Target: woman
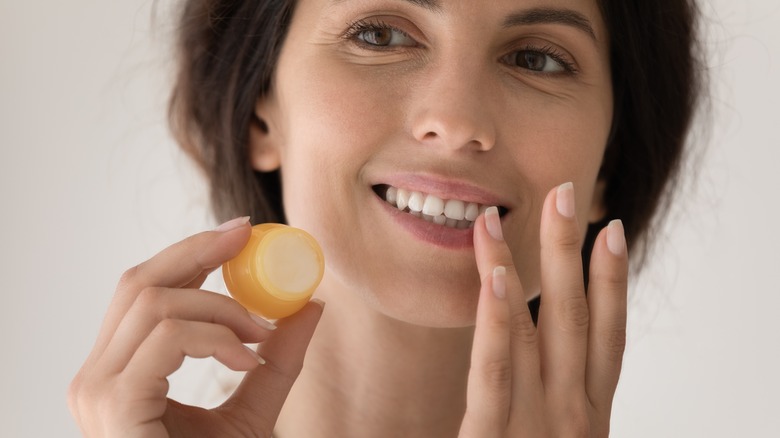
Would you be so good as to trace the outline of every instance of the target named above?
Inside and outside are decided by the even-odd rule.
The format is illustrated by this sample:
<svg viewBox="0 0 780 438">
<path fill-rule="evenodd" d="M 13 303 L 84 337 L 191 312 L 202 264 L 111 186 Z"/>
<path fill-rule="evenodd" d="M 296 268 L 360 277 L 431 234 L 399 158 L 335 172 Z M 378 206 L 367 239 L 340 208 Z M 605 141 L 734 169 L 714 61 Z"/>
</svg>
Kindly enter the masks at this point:
<svg viewBox="0 0 780 438">
<path fill-rule="evenodd" d="M 328 265 L 315 301 L 274 328 L 227 297 L 198 289 L 206 275 L 238 253 L 249 237 L 248 218 L 240 217 L 170 247 L 123 275 L 94 350 L 70 387 L 70 407 L 86 436 L 438 436 L 606 436 L 624 348 L 628 249 L 640 251 L 654 216 L 675 175 L 696 100 L 695 5 L 689 1 L 635 2 L 583 0 L 573 1 L 346 0 L 246 1 L 189 0 L 184 3 L 180 31 L 180 69 L 171 107 L 175 132 L 209 178 L 216 215 L 223 219 L 250 214 L 253 222 L 285 222 L 308 230 L 322 244 Z M 233 369 L 250 371 L 225 405 L 209 411 L 167 400 L 167 378 L 187 356 L 213 357 Z M 242 345 L 261 341 L 257 354 Z"/>
</svg>

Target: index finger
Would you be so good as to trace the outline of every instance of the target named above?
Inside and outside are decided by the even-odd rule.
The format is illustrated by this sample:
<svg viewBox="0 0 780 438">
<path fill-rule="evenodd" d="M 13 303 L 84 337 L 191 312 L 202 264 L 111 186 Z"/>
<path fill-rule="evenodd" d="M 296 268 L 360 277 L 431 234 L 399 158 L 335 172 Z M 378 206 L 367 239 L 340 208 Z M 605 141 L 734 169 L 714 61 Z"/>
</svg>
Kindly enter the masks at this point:
<svg viewBox="0 0 780 438">
<path fill-rule="evenodd" d="M 101 355 L 103 350 L 110 340 L 123 317 L 131 307 L 142 290 L 149 287 L 162 287 L 177 288 L 190 285 L 194 280 L 204 278 L 205 274 L 237 255 L 245 245 L 251 233 L 248 216 L 229 221 L 212 231 L 203 232 L 190 237 L 168 247 L 150 259 L 127 271 L 122 278 L 104 319 L 97 341 L 88 359 L 87 364 Z"/>
<path fill-rule="evenodd" d="M 202 232 L 187 238 L 170 246 L 148 260 L 127 271 L 121 280 L 137 290 L 146 287 L 158 287 L 177 288 L 184 287 L 193 281 L 212 271 L 238 254 L 245 245 L 251 233 L 248 225 L 249 217 L 242 217 L 229 221 L 212 231 Z"/>
</svg>

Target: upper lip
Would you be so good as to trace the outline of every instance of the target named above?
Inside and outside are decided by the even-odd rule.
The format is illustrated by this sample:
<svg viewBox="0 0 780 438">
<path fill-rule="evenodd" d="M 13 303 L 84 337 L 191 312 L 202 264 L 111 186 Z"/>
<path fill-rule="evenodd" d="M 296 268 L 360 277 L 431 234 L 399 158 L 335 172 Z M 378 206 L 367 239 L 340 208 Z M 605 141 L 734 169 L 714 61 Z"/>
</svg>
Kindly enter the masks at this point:
<svg viewBox="0 0 780 438">
<path fill-rule="evenodd" d="M 439 175 L 412 173 L 397 173 L 376 179 L 371 185 L 373 186 L 383 184 L 406 190 L 423 192 L 446 200 L 455 199 L 484 205 L 502 207 L 511 211 L 512 205 L 507 199 L 477 184 L 459 179 Z"/>
</svg>

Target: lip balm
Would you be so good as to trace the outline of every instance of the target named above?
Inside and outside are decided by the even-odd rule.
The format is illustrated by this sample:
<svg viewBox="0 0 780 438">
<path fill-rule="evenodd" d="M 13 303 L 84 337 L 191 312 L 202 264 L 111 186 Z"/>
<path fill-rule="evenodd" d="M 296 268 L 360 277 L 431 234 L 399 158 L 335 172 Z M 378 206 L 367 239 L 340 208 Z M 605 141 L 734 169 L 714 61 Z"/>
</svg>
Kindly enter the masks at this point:
<svg viewBox="0 0 780 438">
<path fill-rule="evenodd" d="M 242 251 L 233 259 L 222 265 L 223 276 L 231 296 L 251 312 L 272 319 L 284 318 L 298 311 L 307 303 L 322 279 L 324 271 L 324 257 L 320 246 L 312 236 L 303 230 L 282 224 L 265 223 L 253 226 L 249 241 Z"/>
</svg>

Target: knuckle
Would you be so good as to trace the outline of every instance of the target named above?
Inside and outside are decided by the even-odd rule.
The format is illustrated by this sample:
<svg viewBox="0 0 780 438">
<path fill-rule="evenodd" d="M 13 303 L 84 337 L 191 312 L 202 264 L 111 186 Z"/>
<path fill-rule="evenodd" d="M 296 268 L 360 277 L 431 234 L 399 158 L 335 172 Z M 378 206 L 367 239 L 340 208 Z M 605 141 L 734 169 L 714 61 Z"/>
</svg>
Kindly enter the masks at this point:
<svg viewBox="0 0 780 438">
<path fill-rule="evenodd" d="M 181 322 L 173 319 L 162 319 L 157 325 L 154 330 L 155 334 L 162 337 L 171 339 L 179 337 L 181 335 L 183 328 Z"/>
<path fill-rule="evenodd" d="M 505 333 L 511 329 L 509 321 L 503 318 L 494 317 L 487 320 L 487 328 L 490 333 Z"/>
<path fill-rule="evenodd" d="M 603 350 L 607 353 L 609 357 L 615 360 L 620 360 L 625 352 L 626 344 L 626 330 L 624 326 L 618 326 L 607 329 L 605 335 L 602 336 L 599 344 L 601 344 Z"/>
<path fill-rule="evenodd" d="M 106 393 L 102 390 L 102 386 L 93 381 L 85 380 L 79 378 L 71 382 L 68 393 L 68 405 L 71 412 L 76 417 L 78 412 L 79 414 L 91 411 L 95 406 L 99 406 Z"/>
<path fill-rule="evenodd" d="M 623 291 L 627 289 L 627 275 L 612 271 L 608 272 L 602 272 L 598 271 L 591 274 L 591 282 L 594 284 L 598 284 L 610 290 L 621 290 Z"/>
<path fill-rule="evenodd" d="M 123 272 L 120 278 L 119 283 L 120 287 L 128 285 L 133 284 L 138 275 L 139 267 L 135 266 Z"/>
<path fill-rule="evenodd" d="M 581 243 L 578 230 L 574 229 L 569 229 L 567 226 L 567 229 L 561 232 L 555 234 L 552 238 L 552 243 L 556 249 L 564 251 L 568 253 L 575 253 L 579 255 L 581 252 Z"/>
<path fill-rule="evenodd" d="M 153 312 L 162 315 L 166 315 L 170 314 L 166 298 L 167 294 L 165 288 L 149 286 L 142 289 L 139 293 L 136 299 L 136 305 L 143 309 L 145 313 Z"/>
<path fill-rule="evenodd" d="M 496 359 L 485 362 L 480 366 L 480 371 L 485 384 L 498 399 L 508 395 L 511 388 L 512 375 L 511 362 L 509 359 Z"/>
<path fill-rule="evenodd" d="M 77 411 L 78 401 L 81 393 L 82 385 L 82 379 L 79 373 L 70 383 L 68 387 L 67 394 L 67 401 L 70 411 L 75 414 Z"/>
<path fill-rule="evenodd" d="M 536 328 L 529 314 L 517 314 L 512 316 L 510 324 L 511 336 L 514 340 L 525 346 L 534 346 L 536 342 Z"/>
<path fill-rule="evenodd" d="M 558 309 L 562 328 L 566 331 L 577 333 L 587 332 L 589 323 L 589 309 L 584 295 L 575 294 L 575 295 L 563 299 L 560 303 Z"/>
<path fill-rule="evenodd" d="M 589 417 L 580 415 L 576 415 L 571 417 L 567 426 L 567 429 L 563 435 L 566 437 L 575 438 L 587 438 L 591 436 Z"/>
<path fill-rule="evenodd" d="M 567 419 L 562 424 L 558 436 L 570 438 L 587 438 L 592 436 L 591 419 L 587 408 L 584 403 L 576 402 L 569 402 L 566 407 L 561 418 Z"/>
</svg>

